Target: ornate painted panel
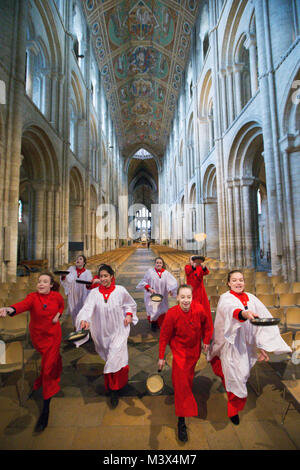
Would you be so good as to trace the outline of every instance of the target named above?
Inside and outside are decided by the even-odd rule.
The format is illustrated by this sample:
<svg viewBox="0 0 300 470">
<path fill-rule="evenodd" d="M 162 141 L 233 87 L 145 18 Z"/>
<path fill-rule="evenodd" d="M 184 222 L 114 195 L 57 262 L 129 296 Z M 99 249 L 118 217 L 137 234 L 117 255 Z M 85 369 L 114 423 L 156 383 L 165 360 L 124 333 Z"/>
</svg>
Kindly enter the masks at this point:
<svg viewBox="0 0 300 470">
<path fill-rule="evenodd" d="M 178 95 L 183 78 L 184 69 L 190 45 L 191 32 L 197 15 L 200 1 L 195 0 L 82 0 L 87 21 L 91 29 L 93 46 L 101 74 L 101 78 L 106 94 L 124 157 L 132 154 L 134 150 L 142 145 L 146 145 L 158 156 L 163 154 L 167 141 Z"/>
</svg>

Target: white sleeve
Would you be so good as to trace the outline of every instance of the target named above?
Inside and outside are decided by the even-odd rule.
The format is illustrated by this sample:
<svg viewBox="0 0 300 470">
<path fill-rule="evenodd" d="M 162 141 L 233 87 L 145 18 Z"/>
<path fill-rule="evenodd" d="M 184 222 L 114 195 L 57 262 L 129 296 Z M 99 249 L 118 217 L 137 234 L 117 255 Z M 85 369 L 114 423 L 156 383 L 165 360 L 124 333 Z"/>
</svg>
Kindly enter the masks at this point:
<svg viewBox="0 0 300 470">
<path fill-rule="evenodd" d="M 167 288 L 168 292 L 171 292 L 172 296 L 176 296 L 177 294 L 178 284 L 176 278 L 169 272 L 167 272 Z"/>
<path fill-rule="evenodd" d="M 272 352 L 275 354 L 281 354 L 289 352 L 292 352 L 291 348 L 289 347 L 280 335 L 280 331 L 277 325 L 272 326 L 260 327 L 253 326 L 256 346 L 259 349 L 264 349 L 265 351 Z M 254 296 L 251 296 L 255 304 L 255 310 L 259 317 L 268 317 L 272 318 L 272 315 L 260 300 Z"/>
<path fill-rule="evenodd" d="M 75 281 L 77 276 L 76 275 L 76 269 L 72 266 L 71 266 L 67 269 L 69 272 L 70 273 L 66 276 L 65 280 L 62 280 L 60 281 L 63 287 L 64 287 L 65 293 L 67 296 L 70 292 L 71 288 Z"/>
<path fill-rule="evenodd" d="M 79 312 L 78 313 L 76 319 L 76 330 L 80 329 L 80 325 L 81 321 L 86 321 L 90 323 L 91 322 L 91 318 L 94 312 L 94 309 L 96 305 L 97 301 L 97 296 L 98 292 L 95 288 L 87 297 L 83 306 Z"/>
<path fill-rule="evenodd" d="M 238 331 L 243 325 L 244 322 L 241 322 L 233 318 L 234 311 L 238 308 L 236 304 L 230 301 L 230 297 L 229 299 L 228 296 L 224 295 L 225 296 L 220 298 L 217 308 L 218 311 L 220 311 L 224 319 L 224 337 L 230 344 L 234 344 L 236 335 Z"/>
<path fill-rule="evenodd" d="M 122 300 L 122 304 L 124 316 L 125 318 L 127 312 L 128 313 L 132 313 L 132 322 L 134 325 L 138 323 L 138 318 L 136 314 L 137 310 L 137 305 L 135 301 L 125 288 L 123 286 L 122 291 L 122 296 L 123 294 Z"/>
<path fill-rule="evenodd" d="M 152 270 L 148 269 L 145 274 L 143 278 L 138 284 L 136 287 L 137 290 L 144 290 L 144 289 L 146 285 L 150 285 L 151 287 L 151 271 Z"/>
</svg>

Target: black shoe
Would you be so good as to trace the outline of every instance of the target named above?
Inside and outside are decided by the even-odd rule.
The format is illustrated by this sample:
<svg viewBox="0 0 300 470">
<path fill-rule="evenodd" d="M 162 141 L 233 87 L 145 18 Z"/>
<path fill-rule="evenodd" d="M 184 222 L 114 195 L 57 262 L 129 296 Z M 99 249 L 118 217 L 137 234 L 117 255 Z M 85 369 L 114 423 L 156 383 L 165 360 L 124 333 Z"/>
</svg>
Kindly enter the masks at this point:
<svg viewBox="0 0 300 470">
<path fill-rule="evenodd" d="M 41 432 L 47 427 L 48 423 L 49 412 L 47 413 L 43 412 L 40 416 L 35 427 L 35 432 L 39 433 L 40 432 Z"/>
<path fill-rule="evenodd" d="M 111 391 L 110 400 L 111 405 L 114 410 L 117 406 L 119 402 L 119 398 L 118 397 L 117 392 L 113 391 Z"/>
<path fill-rule="evenodd" d="M 239 414 L 235 415 L 229 418 L 234 425 L 239 425 L 240 421 L 239 419 L 239 415 L 237 415 Z"/>
<path fill-rule="evenodd" d="M 183 442 L 187 442 L 188 440 L 187 432 L 186 427 L 187 426 L 183 423 L 178 423 L 178 439 Z"/>
</svg>

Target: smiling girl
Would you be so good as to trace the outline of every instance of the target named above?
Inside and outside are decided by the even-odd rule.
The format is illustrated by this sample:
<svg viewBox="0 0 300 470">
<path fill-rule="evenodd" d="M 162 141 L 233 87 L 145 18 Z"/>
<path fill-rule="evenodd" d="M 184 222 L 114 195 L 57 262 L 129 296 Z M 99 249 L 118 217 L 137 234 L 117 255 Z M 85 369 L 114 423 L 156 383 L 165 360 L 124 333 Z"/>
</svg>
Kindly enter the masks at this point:
<svg viewBox="0 0 300 470">
<path fill-rule="evenodd" d="M 9 307 L 0 308 L 0 316 L 13 316 L 26 311 L 30 311 L 30 318 L 29 329 L 32 343 L 35 349 L 42 355 L 40 376 L 34 382 L 33 391 L 42 387 L 44 400 L 43 409 L 35 428 L 36 433 L 44 430 L 48 423 L 50 400 L 60 389 L 60 379 L 62 368 L 62 361 L 60 353 L 61 338 L 62 334 L 59 319 L 63 312 L 64 308 L 64 302 L 63 298 L 59 292 L 59 284 L 53 278 L 52 274 L 48 273 L 42 273 L 39 277 L 37 285 L 37 291 L 32 293 L 28 294 L 24 300 Z"/>
<path fill-rule="evenodd" d="M 228 416 L 234 425 L 239 425 L 239 412 L 243 410 L 247 397 L 247 389 L 246 385 L 251 369 L 257 361 L 269 361 L 268 352 L 273 352 L 277 354 L 291 352 L 291 350 L 281 337 L 278 326 L 258 327 L 249 322 L 258 317 L 273 317 L 260 300 L 253 295 L 245 292 L 245 283 L 243 273 L 237 269 L 228 274 L 227 283 L 230 290 L 222 295 L 217 306 L 212 343 L 208 351 L 207 360 L 211 362 L 214 373 L 221 378 L 228 395 Z"/>
<path fill-rule="evenodd" d="M 185 417 L 194 416 L 198 416 L 198 408 L 192 390 L 195 366 L 200 357 L 201 351 L 201 342 L 205 343 L 203 347 L 206 353 L 213 333 L 213 327 L 210 310 L 205 311 L 203 306 L 197 302 L 193 301 L 192 287 L 188 285 L 181 285 L 178 290 L 177 298 L 178 304 L 168 310 L 160 332 L 159 347 L 159 360 L 158 365 L 159 369 L 163 368 L 165 364 L 164 356 L 167 344 L 169 344 L 173 355 L 172 370 L 172 380 L 174 389 L 175 401 L 175 412 L 178 417 L 178 439 L 184 442 L 188 440 L 185 422 Z"/>
<path fill-rule="evenodd" d="M 134 300 L 123 286 L 116 285 L 114 279 L 114 272 L 110 266 L 104 264 L 100 266 L 98 275 L 100 283 L 98 288 L 92 289 L 84 305 L 78 314 L 76 321 L 76 328 L 90 329 L 91 335 L 95 345 L 95 348 L 100 357 L 106 362 L 104 369 L 104 378 L 106 390 L 110 392 L 110 397 L 111 405 L 114 409 L 118 403 L 118 391 L 127 384 L 129 371 L 127 341 L 130 331 L 130 323 L 137 324 L 138 320 L 136 313 L 136 304 Z"/>
</svg>

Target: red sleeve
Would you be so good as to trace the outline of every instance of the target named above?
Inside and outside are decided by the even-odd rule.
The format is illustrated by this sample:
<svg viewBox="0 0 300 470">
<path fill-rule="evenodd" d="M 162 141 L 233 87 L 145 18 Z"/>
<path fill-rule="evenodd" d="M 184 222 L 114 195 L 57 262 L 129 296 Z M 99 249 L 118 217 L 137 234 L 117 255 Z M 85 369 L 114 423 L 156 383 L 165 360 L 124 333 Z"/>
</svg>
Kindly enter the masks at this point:
<svg viewBox="0 0 300 470">
<path fill-rule="evenodd" d="M 25 312 L 25 311 L 29 311 L 33 304 L 33 294 L 31 293 L 32 294 L 28 294 L 24 300 L 20 302 L 16 303 L 10 306 L 16 309 L 15 315 L 18 314 Z"/>
<path fill-rule="evenodd" d="M 212 317 L 210 312 L 205 312 L 203 306 L 202 308 L 201 322 L 202 328 L 202 339 L 204 344 L 210 344 L 213 334 L 213 328 L 214 330 L 213 324 Z"/>
<path fill-rule="evenodd" d="M 59 299 L 58 297 L 59 302 L 59 306 L 58 311 L 62 316 L 62 314 L 64 310 L 64 300 L 61 294 L 59 294 Z"/>
<path fill-rule="evenodd" d="M 174 315 L 172 315 L 173 312 L 169 310 L 166 315 L 163 322 L 160 332 L 159 343 L 159 359 L 164 359 L 165 351 L 167 344 L 169 344 L 171 338 L 174 330 Z"/>
<path fill-rule="evenodd" d="M 145 288 L 148 292 L 148 290 L 151 286 L 147 284 L 146 286 L 145 284 Z"/>
<path fill-rule="evenodd" d="M 95 288 L 99 287 L 99 283 L 94 283 L 96 284 L 86 285 L 86 289 L 91 290 Z M 95 275 L 97 276 L 94 276 L 91 282 L 92 282 L 96 279 L 99 279 L 99 276 Z"/>
<path fill-rule="evenodd" d="M 234 318 L 239 321 L 242 322 L 246 321 L 246 319 L 242 320 L 239 318 L 239 312 L 241 312 L 241 309 L 236 309 L 233 313 L 233 318 Z"/>
<path fill-rule="evenodd" d="M 206 267 L 205 271 L 202 267 L 203 272 L 203 276 L 205 276 L 209 274 L 210 272 L 207 267 Z"/>
<path fill-rule="evenodd" d="M 185 267 L 185 271 L 186 275 L 189 275 L 193 270 L 193 269 L 191 265 L 186 265 Z"/>
</svg>

